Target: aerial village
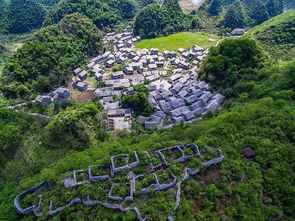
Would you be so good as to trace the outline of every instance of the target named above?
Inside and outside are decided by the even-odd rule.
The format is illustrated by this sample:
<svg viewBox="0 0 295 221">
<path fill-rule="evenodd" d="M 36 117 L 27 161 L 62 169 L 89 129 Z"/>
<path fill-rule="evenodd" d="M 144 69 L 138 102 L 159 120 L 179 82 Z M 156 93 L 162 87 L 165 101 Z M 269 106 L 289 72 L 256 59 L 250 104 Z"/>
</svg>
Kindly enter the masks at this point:
<svg viewBox="0 0 295 221">
<path fill-rule="evenodd" d="M 113 49 L 97 56 L 90 60 L 84 69 L 82 67 L 78 67 L 74 70 L 71 85 L 72 92 L 68 87 L 61 87 L 48 95 L 39 95 L 36 99 L 36 101 L 46 106 L 52 102 L 59 102 L 70 97 L 74 90 L 82 93 L 91 92 L 96 99 L 100 100 L 103 106 L 107 116 L 108 125 L 111 130 L 119 130 L 126 129 L 130 131 L 132 126 L 132 109 L 128 108 L 122 108 L 121 99 L 125 94 L 135 94 L 133 86 L 143 84 L 148 88 L 149 94 L 148 100 L 155 112 L 149 116 L 139 116 L 136 120 L 146 128 L 168 128 L 174 125 L 182 122 L 189 123 L 196 121 L 203 115 L 209 111 L 219 108 L 224 99 L 222 95 L 217 93 L 213 93 L 209 84 L 198 79 L 198 70 L 200 62 L 207 56 L 209 50 L 205 50 L 197 45 L 190 49 L 179 48 L 178 51 L 163 51 L 162 53 L 156 48 L 150 50 L 134 48 L 133 43 L 140 41 L 140 36 L 134 37 L 131 32 L 126 31 L 120 34 L 112 33 L 108 33 L 103 37 L 104 44 Z M 93 88 L 86 80 L 91 77 L 97 82 L 97 88 Z M 119 64 L 123 69 L 119 71 L 112 71 L 114 66 Z"/>
</svg>

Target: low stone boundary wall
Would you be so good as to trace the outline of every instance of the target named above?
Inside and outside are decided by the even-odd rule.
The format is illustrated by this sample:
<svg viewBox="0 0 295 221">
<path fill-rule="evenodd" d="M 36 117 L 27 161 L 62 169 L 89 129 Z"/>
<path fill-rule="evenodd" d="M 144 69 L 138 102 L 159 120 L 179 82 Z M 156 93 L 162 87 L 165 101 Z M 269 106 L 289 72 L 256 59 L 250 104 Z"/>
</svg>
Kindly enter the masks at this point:
<svg viewBox="0 0 295 221">
<path fill-rule="evenodd" d="M 111 180 L 119 171 L 130 170 L 140 165 L 140 161 L 137 152 L 133 151 L 135 162 L 129 163 L 129 154 L 120 154 L 111 157 L 111 165 L 88 166 L 88 170 L 74 170 L 72 173 L 72 177 L 68 177 L 64 179 L 64 186 L 67 188 L 88 183 L 102 182 L 107 180 Z M 127 175 L 129 182 L 130 194 L 124 197 L 113 195 L 113 191 L 115 184 L 114 182 L 111 186 L 108 195 L 108 199 L 115 201 L 125 201 L 130 202 L 134 200 L 134 196 L 149 194 L 156 191 L 164 191 L 176 187 L 175 206 L 168 218 L 168 220 L 173 220 L 172 213 L 178 209 L 181 198 L 181 186 L 183 182 L 200 173 L 200 168 L 193 169 L 185 167 L 183 171 L 183 178 L 178 178 L 172 173 L 169 174 L 170 180 L 168 183 L 159 183 L 158 177 L 155 172 L 153 174 L 155 178 L 155 182 L 146 187 L 141 188 L 140 190 L 136 190 L 135 187 L 136 180 L 144 178 L 144 174 L 135 175 L 131 170 Z M 193 144 L 186 144 L 188 145 L 183 145 L 160 149 L 153 152 L 144 152 L 149 156 L 153 154 L 159 157 L 161 163 L 155 166 L 150 162 L 151 167 L 149 172 L 153 172 L 164 165 L 170 166 L 165 157 L 165 151 L 171 151 L 178 154 L 177 161 L 182 163 L 194 157 L 202 157 L 201 153 L 197 145 Z M 86 206 L 90 206 L 101 205 L 107 208 L 119 210 L 125 212 L 132 210 L 137 214 L 138 220 L 144 220 L 140 213 L 139 209 L 136 207 L 123 207 L 122 204 L 116 204 L 108 203 L 97 200 L 90 200 L 89 195 L 86 200 L 78 197 L 75 198 L 65 205 L 54 209 L 53 201 L 51 199 L 47 214 L 52 216 L 63 210 L 67 207 L 70 207 L 80 203 Z M 14 204 L 17 212 L 24 215 L 33 214 L 38 217 L 43 215 L 39 210 L 43 200 L 42 196 L 39 196 L 39 201 L 38 205 L 33 205 L 23 209 L 21 205 L 21 200 L 30 194 L 32 194 L 41 189 L 50 189 L 50 185 L 46 182 L 44 182 L 23 192 L 15 197 Z M 216 152 L 218 156 L 202 163 L 202 167 L 206 168 L 220 163 L 223 161 L 224 157 L 221 150 L 217 149 Z M 110 174 L 93 175 L 92 170 L 95 167 L 99 169 L 110 169 Z M 125 158 L 125 165 L 115 165 L 115 161 L 117 157 L 121 157 Z M 77 174 L 88 175 L 87 179 L 80 181 L 77 180 Z M 194 154 L 186 155 L 184 151 L 187 148 L 192 148 Z"/>
</svg>

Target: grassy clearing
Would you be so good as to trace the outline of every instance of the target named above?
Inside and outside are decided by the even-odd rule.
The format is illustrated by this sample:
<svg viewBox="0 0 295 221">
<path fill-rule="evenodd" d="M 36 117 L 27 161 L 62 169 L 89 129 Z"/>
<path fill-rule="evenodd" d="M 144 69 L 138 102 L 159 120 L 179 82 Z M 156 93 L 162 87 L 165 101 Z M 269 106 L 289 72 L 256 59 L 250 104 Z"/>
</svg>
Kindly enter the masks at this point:
<svg viewBox="0 0 295 221">
<path fill-rule="evenodd" d="M 216 43 L 220 38 L 220 37 L 214 35 L 210 35 L 203 33 L 184 32 L 180 32 L 180 33 L 173 34 L 166 37 L 161 37 L 153 39 L 147 39 L 135 44 L 135 46 L 142 49 L 144 48 L 149 49 L 154 48 L 158 48 L 161 52 L 165 50 L 176 50 L 180 48 L 184 48 L 187 49 L 193 47 L 194 45 L 198 45 L 206 49 L 210 47 L 215 45 Z M 209 37 L 216 40 L 216 42 L 210 42 L 208 41 Z"/>
</svg>

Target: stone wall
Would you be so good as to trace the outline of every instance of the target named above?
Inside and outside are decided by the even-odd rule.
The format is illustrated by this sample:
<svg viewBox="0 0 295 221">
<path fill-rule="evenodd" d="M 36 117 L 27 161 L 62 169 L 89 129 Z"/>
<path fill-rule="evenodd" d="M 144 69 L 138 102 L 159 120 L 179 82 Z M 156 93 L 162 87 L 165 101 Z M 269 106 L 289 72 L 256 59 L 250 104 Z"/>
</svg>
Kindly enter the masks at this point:
<svg viewBox="0 0 295 221">
<path fill-rule="evenodd" d="M 129 160 L 130 159 L 129 154 L 120 154 L 111 157 L 111 165 L 88 166 L 88 170 L 74 170 L 71 177 L 64 178 L 64 184 L 65 188 L 69 188 L 88 183 L 102 182 L 108 180 L 112 180 L 113 177 L 118 175 L 118 172 L 123 171 L 130 171 L 127 175 L 129 182 L 128 184 L 130 189 L 129 195 L 123 197 L 114 195 L 113 191 L 115 184 L 114 182 L 111 186 L 107 197 L 112 201 L 123 201 L 132 202 L 135 196 L 149 194 L 158 191 L 164 191 L 176 187 L 175 206 L 168 218 L 168 220 L 173 220 L 172 213 L 177 210 L 181 200 L 181 187 L 183 182 L 200 173 L 200 169 L 193 169 L 185 167 L 183 171 L 183 177 L 179 178 L 172 173 L 169 174 L 170 180 L 168 183 L 160 183 L 156 173 L 154 172 L 162 166 L 169 166 L 165 154 L 166 151 L 172 151 L 180 156 L 175 160 L 179 162 L 184 162 L 194 157 L 202 157 L 201 153 L 197 145 L 193 144 L 187 144 L 185 145 L 175 146 L 161 149 L 151 152 L 144 152 L 149 156 L 153 154 L 159 157 L 161 163 L 155 166 L 150 162 L 151 167 L 149 172 L 153 173 L 155 179 L 155 182 L 146 187 L 144 187 L 139 190 L 135 190 L 135 185 L 138 179 L 144 178 L 145 174 L 134 174 L 131 170 L 136 167 L 140 166 L 140 161 L 136 152 L 132 152 L 136 161 L 130 163 Z M 90 206 L 101 205 L 107 208 L 119 210 L 123 212 L 134 211 L 137 215 L 138 220 L 144 220 L 140 213 L 139 209 L 136 207 L 123 207 L 122 204 L 115 204 L 103 202 L 96 200 L 90 200 L 89 195 L 86 200 L 76 197 L 67 204 L 58 208 L 54 208 L 53 202 L 51 199 L 49 210 L 47 214 L 52 216 L 63 210 L 67 207 L 70 207 L 80 203 L 86 206 Z M 46 182 L 44 182 L 23 192 L 15 197 L 14 204 L 17 212 L 24 215 L 33 214 L 36 216 L 40 216 L 44 215 L 38 211 L 42 203 L 42 196 L 40 196 L 39 203 L 23 209 L 21 205 L 21 200 L 30 194 L 34 194 L 35 192 L 44 188 L 49 189 L 50 185 Z M 218 156 L 202 163 L 202 167 L 206 168 L 218 164 L 223 161 L 224 157 L 221 150 L 217 149 L 216 152 Z M 94 175 L 91 170 L 95 167 L 99 169 L 110 169 L 110 174 L 98 174 Z M 126 160 L 124 165 L 116 165 L 115 161 L 117 157 L 122 157 Z M 77 174 L 88 176 L 85 180 L 77 181 Z M 192 148 L 194 154 L 186 155 L 184 150 L 187 148 Z"/>
</svg>

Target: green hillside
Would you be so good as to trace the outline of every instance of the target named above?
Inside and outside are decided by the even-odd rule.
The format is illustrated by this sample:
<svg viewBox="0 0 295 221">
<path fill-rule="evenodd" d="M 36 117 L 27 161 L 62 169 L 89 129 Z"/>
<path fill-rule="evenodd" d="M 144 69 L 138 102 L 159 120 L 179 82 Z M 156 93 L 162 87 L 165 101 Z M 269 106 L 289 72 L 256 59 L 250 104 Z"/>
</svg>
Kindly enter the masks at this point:
<svg viewBox="0 0 295 221">
<path fill-rule="evenodd" d="M 5 75 L 2 81 L 5 82 L 0 90 L 9 97 L 27 97 L 33 94 L 47 92 L 61 85 L 71 77 L 71 70 L 81 63 L 89 56 L 95 55 L 102 50 L 101 43 L 101 33 L 90 19 L 78 13 L 66 16 L 59 24 L 46 27 L 36 32 L 10 60 L 5 67 Z"/>
<path fill-rule="evenodd" d="M 177 221 L 294 221 L 295 211 L 295 9 L 282 13 L 282 0 L 206 0 L 199 11 L 188 14 L 183 12 L 177 0 L 0 0 L 0 217 L 0 221 Z M 227 32 L 236 27 L 247 27 L 247 33 L 240 37 L 222 36 L 207 33 Z M 128 27 L 134 27 L 134 34 L 143 36 L 140 42 L 130 33 L 109 33 L 104 37 L 104 32 L 117 32 Z M 188 49 L 197 44 L 209 50 L 204 51 L 196 47 L 183 53 L 160 53 L 166 50 Z M 60 87 L 66 87 L 72 94 L 66 99 L 62 99 Z M 87 72 L 87 80 L 81 72 L 73 78 L 73 72 L 78 66 Z M 174 116 L 181 116 L 179 123 L 165 127 Z M 139 48 L 159 48 L 147 54 Z M 160 121 L 160 126 L 153 128 L 143 127 Z M 36 95 L 50 95 L 40 97 L 45 100 L 41 104 Z M 192 112 L 193 104 L 197 109 L 202 115 Z M 80 81 L 89 84 L 87 91 Z M 142 118 L 146 121 L 144 126 L 139 122 Z M 188 121 L 190 112 L 195 117 Z M 41 184 L 43 188 L 36 190 L 36 186 Z M 128 44 L 135 41 L 135 48 Z M 71 79 L 80 83 L 70 84 Z M 112 42 L 105 39 L 117 39 Z M 293 7 L 288 0 L 288 7 Z M 216 42 L 209 41 L 212 37 Z"/>
<path fill-rule="evenodd" d="M 214 24 L 218 27 L 222 26 L 231 28 L 252 27 L 261 23 L 283 12 L 284 6 L 283 0 L 240 0 L 236 1 L 232 0 L 206 0 L 200 9 L 200 14 L 203 19 L 206 19 L 206 17 L 212 18 Z"/>
<path fill-rule="evenodd" d="M 134 29 L 133 31 L 135 35 L 140 35 L 143 39 L 149 38 L 153 38 L 161 36 L 166 36 L 170 34 L 183 31 L 187 31 L 191 29 L 197 29 L 199 25 L 197 20 L 191 16 L 184 13 L 180 7 L 178 0 L 165 0 L 162 5 L 158 4 L 151 4 L 144 8 L 136 15 L 134 23 Z"/>
<path fill-rule="evenodd" d="M 47 13 L 45 6 L 37 0 L 0 0 L 0 33 L 10 33 L 17 34 L 29 32 L 33 30 L 41 27 L 44 19 Z"/>
<path fill-rule="evenodd" d="M 295 11 L 291 10 L 275 17 L 264 23 L 251 29 L 246 35 L 247 37 L 251 37 L 256 39 L 266 51 L 270 53 L 274 58 L 283 59 L 290 59 L 294 58 L 295 54 Z"/>
<path fill-rule="evenodd" d="M 107 1 L 99 0 L 88 0 L 84 1 L 80 0 L 62 0 L 55 4 L 49 12 L 44 22 L 45 26 L 52 24 L 58 23 L 65 15 L 73 13 L 78 12 L 92 19 L 94 23 L 98 28 L 102 29 L 106 29 L 112 27 L 116 24 L 120 22 L 132 19 L 135 15 L 137 11 L 140 7 L 146 6 L 146 4 L 153 3 L 153 0 L 149 1 L 139 0 L 141 1 L 129 0 L 111 0 Z"/>
<path fill-rule="evenodd" d="M 13 167 L 8 167 L 3 171 L 7 180 L 0 194 L 0 209 L 5 212 L 0 214 L 0 220 L 7 220 L 11 218 L 15 220 L 24 220 L 33 216 L 25 217 L 19 216 L 15 211 L 11 202 L 16 194 L 43 181 L 48 181 L 56 186 L 46 193 L 45 204 L 42 210 L 48 210 L 49 200 L 53 199 L 56 205 L 61 205 L 75 197 L 85 197 L 89 194 L 94 197 L 101 199 L 107 194 L 102 183 L 92 184 L 84 184 L 74 188 L 64 190 L 60 178 L 66 176 L 70 170 L 79 169 L 85 169 L 90 165 L 109 163 L 110 156 L 120 153 L 131 153 L 135 150 L 142 156 L 143 151 L 149 151 L 178 144 L 195 142 L 199 146 L 207 146 L 221 149 L 225 155 L 224 163 L 214 168 L 209 168 L 182 186 L 180 207 L 173 215 L 176 220 L 204 220 L 217 219 L 221 215 L 230 220 L 253 220 L 259 217 L 263 220 L 274 219 L 281 217 L 285 220 L 291 220 L 294 213 L 294 159 L 294 127 L 295 123 L 294 100 L 294 80 L 294 71 L 295 65 L 294 61 L 289 63 L 282 63 L 265 68 L 261 73 L 267 73 L 264 80 L 256 82 L 256 86 L 248 94 L 243 94 L 225 110 L 221 112 L 217 116 L 189 125 L 179 125 L 169 130 L 165 130 L 152 133 L 136 134 L 123 133 L 114 140 L 109 140 L 105 142 L 93 142 L 90 148 L 82 152 L 72 152 L 49 167 L 58 156 L 53 153 L 66 153 L 66 149 L 45 150 L 40 141 L 45 135 L 41 126 L 35 124 L 29 128 L 37 133 L 31 139 L 29 133 L 24 138 L 30 151 L 35 151 L 32 160 L 37 164 L 13 172 L 14 177 L 9 175 Z M 174 206 L 174 189 L 166 192 L 151 193 L 146 197 L 137 196 L 136 201 L 131 204 L 139 207 L 143 215 L 150 220 L 166 220 L 167 214 Z M 134 212 L 121 213 L 115 210 L 106 209 L 100 206 L 86 207 L 79 204 L 57 214 L 54 219 L 74 219 L 79 215 L 79 220 L 96 220 L 102 217 L 106 220 L 132 220 L 136 219 Z M 257 155 L 252 162 L 244 158 L 242 151 L 245 146 L 251 146 Z M 171 171 L 178 174 L 183 168 L 181 164 L 172 164 Z M 38 198 L 27 198 L 25 202 L 29 205 Z M 292 92 L 292 97 L 285 96 L 286 91 Z M 19 176 L 22 180 L 19 184 L 14 176 Z M 42 219 L 52 219 L 46 214 Z M 66 110 L 65 117 L 71 118 Z M 42 155 L 38 154 L 38 150 L 43 150 Z M 88 128 L 85 132 L 91 134 Z M 117 179 L 122 184 L 124 180 Z M 59 123 L 55 117 L 54 122 Z M 129 206 L 128 202 L 123 205 Z M 86 111 L 84 117 L 88 116 Z"/>
</svg>

